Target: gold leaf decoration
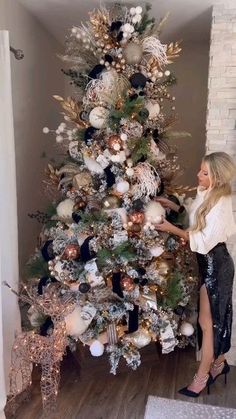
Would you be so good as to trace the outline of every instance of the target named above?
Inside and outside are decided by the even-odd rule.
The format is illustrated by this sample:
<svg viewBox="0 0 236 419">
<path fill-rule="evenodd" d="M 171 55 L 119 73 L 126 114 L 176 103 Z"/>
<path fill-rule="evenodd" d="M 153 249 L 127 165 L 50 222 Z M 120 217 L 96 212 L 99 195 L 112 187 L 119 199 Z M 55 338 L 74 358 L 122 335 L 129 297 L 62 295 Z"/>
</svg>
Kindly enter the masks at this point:
<svg viewBox="0 0 236 419">
<path fill-rule="evenodd" d="M 67 99 L 63 99 L 61 96 L 53 95 L 54 99 L 58 100 L 60 102 L 62 107 L 65 111 L 65 115 L 69 117 L 70 120 L 76 123 L 78 127 L 88 127 L 87 123 L 80 118 L 80 114 L 82 109 L 82 104 L 74 100 L 73 98 L 69 97 Z"/>
<path fill-rule="evenodd" d="M 171 42 L 167 47 L 166 53 L 168 60 L 168 64 L 173 63 L 173 60 L 178 57 L 179 57 L 179 53 L 180 53 L 182 49 L 179 45 L 180 42 L 178 41 L 174 42 Z"/>
</svg>

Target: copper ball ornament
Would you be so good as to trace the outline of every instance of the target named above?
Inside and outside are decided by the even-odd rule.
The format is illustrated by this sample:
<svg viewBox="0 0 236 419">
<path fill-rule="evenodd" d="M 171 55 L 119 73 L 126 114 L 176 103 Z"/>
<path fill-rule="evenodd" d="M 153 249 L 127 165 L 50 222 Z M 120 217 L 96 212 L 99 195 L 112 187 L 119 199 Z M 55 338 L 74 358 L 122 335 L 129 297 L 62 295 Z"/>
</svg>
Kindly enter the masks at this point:
<svg viewBox="0 0 236 419">
<path fill-rule="evenodd" d="M 145 217 L 144 213 L 139 211 L 136 211 L 129 214 L 129 221 L 130 221 L 135 224 L 142 224 L 144 221 Z"/>
<path fill-rule="evenodd" d="M 107 143 L 110 150 L 110 151 L 115 152 L 115 153 L 120 151 L 122 145 L 122 141 L 119 135 L 115 134 L 113 134 L 107 139 Z"/>
<path fill-rule="evenodd" d="M 81 210 L 86 207 L 86 203 L 84 199 L 80 198 L 78 198 L 74 205 L 73 210 L 74 212 L 77 211 Z"/>
<path fill-rule="evenodd" d="M 109 195 L 104 198 L 103 198 L 102 202 L 104 209 L 114 209 L 119 207 L 121 202 L 121 201 L 119 197 L 114 195 Z"/>
<path fill-rule="evenodd" d="M 120 282 L 121 288 L 125 291 L 130 292 L 134 290 L 135 286 L 135 285 L 132 278 L 130 276 L 126 275 L 124 276 L 123 277 Z"/>
<path fill-rule="evenodd" d="M 80 247 L 79 245 L 74 243 L 75 244 L 69 244 L 65 247 L 63 255 L 63 258 L 69 260 L 74 260 L 79 258 L 80 254 Z"/>
</svg>

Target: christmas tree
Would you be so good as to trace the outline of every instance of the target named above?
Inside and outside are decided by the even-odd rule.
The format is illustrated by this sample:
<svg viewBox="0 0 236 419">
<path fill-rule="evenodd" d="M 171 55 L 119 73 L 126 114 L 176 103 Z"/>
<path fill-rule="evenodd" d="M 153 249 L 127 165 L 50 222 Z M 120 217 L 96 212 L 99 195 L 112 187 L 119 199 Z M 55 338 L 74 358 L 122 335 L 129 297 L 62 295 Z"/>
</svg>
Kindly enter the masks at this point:
<svg viewBox="0 0 236 419">
<path fill-rule="evenodd" d="M 73 90 L 73 97 L 53 96 L 62 106 L 63 121 L 55 131 L 44 128 L 44 134 L 53 133 L 60 148 L 64 151 L 65 158 L 59 167 L 48 165 L 44 182 L 47 189 L 55 197 L 47 212 L 30 215 L 43 223 L 40 245 L 28 264 L 28 281 L 24 288 L 23 296 L 30 304 L 29 317 L 35 329 L 34 334 L 45 358 L 48 350 L 48 339 L 54 339 L 55 348 L 61 346 L 56 362 L 61 359 L 67 343 L 73 348 L 81 342 L 88 345 L 92 356 L 102 355 L 105 349 L 109 357 L 111 372 L 115 374 L 120 358 L 124 357 L 129 367 L 136 369 L 140 364 L 140 349 L 153 341 L 159 341 L 164 354 L 194 342 L 193 327 L 189 319 L 193 318 L 194 306 L 190 297 L 196 284 L 190 252 L 186 244 L 176 237 L 156 230 L 154 225 L 161 221 L 162 216 L 179 226 L 183 226 L 183 217 L 162 207 L 155 197 L 162 195 L 181 204 L 188 189 L 174 183 L 180 170 L 173 140 L 186 134 L 173 131 L 172 126 L 176 119 L 174 96 L 168 91 L 176 81 L 172 72 L 165 68 L 177 58 L 181 50 L 178 41 L 166 45 L 162 44 L 159 37 L 165 18 L 158 22 L 149 17 L 149 8 L 115 5 L 109 10 L 103 7 L 90 13 L 88 23 L 71 29 L 66 42 L 66 53 L 61 58 L 70 66 L 62 71 L 70 77 Z M 44 393 L 44 401 L 57 393 L 57 381 L 54 377 L 54 387 Z M 30 360 L 36 363 L 35 346 L 27 346 Z M 18 346 L 23 347 L 30 331 L 21 338 Z M 56 363 L 53 354 L 46 365 Z"/>
</svg>

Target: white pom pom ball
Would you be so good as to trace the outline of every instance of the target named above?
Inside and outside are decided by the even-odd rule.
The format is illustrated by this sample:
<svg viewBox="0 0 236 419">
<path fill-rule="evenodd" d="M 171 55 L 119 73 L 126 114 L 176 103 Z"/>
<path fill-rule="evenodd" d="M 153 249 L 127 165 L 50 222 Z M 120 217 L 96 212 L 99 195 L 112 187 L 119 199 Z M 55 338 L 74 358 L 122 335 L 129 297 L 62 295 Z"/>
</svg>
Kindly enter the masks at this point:
<svg viewBox="0 0 236 419">
<path fill-rule="evenodd" d="M 43 129 L 43 133 L 46 134 L 48 134 L 50 131 L 48 127 L 44 127 Z"/>
<path fill-rule="evenodd" d="M 91 125 L 95 128 L 99 129 L 104 128 L 108 117 L 109 112 L 108 109 L 105 108 L 101 106 L 98 106 L 91 110 L 91 111 L 89 115 L 89 121 Z"/>
<path fill-rule="evenodd" d="M 137 6 L 135 9 L 136 14 L 141 14 L 142 12 L 142 7 L 141 6 Z"/>
<path fill-rule="evenodd" d="M 150 251 L 150 252 L 153 257 L 159 257 L 164 251 L 164 249 L 160 246 L 154 246 L 148 250 Z"/>
<path fill-rule="evenodd" d="M 104 351 L 104 346 L 99 340 L 95 340 L 90 346 L 90 351 L 92 355 L 93 356 L 98 357 L 102 355 L 103 355 Z"/>
<path fill-rule="evenodd" d="M 154 223 L 159 223 L 162 221 L 162 217 L 166 216 L 165 215 L 165 210 L 159 202 L 151 201 L 150 201 L 146 207 L 145 214 L 145 218 L 147 222 Z"/>
<path fill-rule="evenodd" d="M 68 198 L 59 203 L 56 210 L 57 210 L 57 215 L 62 219 L 68 219 L 72 218 L 72 214 L 74 205 L 74 201 Z"/>
<path fill-rule="evenodd" d="M 191 323 L 185 322 L 184 321 L 181 325 L 180 329 L 180 333 L 185 336 L 190 336 L 194 333 L 194 329 Z"/>
</svg>

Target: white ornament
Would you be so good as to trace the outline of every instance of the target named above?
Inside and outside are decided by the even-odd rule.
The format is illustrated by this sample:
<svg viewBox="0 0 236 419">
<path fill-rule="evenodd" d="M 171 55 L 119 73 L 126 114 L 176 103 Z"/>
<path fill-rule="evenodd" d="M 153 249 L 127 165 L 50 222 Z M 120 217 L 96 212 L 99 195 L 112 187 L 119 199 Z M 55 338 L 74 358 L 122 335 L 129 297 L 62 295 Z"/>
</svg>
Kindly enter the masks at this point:
<svg viewBox="0 0 236 419">
<path fill-rule="evenodd" d="M 159 103 L 150 101 L 148 101 L 145 103 L 145 107 L 149 112 L 149 118 L 152 119 L 156 117 L 157 117 L 160 112 L 160 107 Z"/>
<path fill-rule="evenodd" d="M 89 115 L 89 121 L 91 125 L 95 128 L 100 129 L 105 127 L 109 113 L 108 109 L 105 108 L 101 106 L 99 106 L 92 109 Z"/>
<path fill-rule="evenodd" d="M 180 327 L 180 333 L 185 336 L 190 336 L 194 333 L 194 329 L 191 323 L 185 322 L 183 322 Z"/>
<path fill-rule="evenodd" d="M 50 131 L 48 127 L 44 127 L 43 129 L 43 133 L 46 134 L 48 134 Z"/>
<path fill-rule="evenodd" d="M 93 356 L 98 357 L 102 355 L 103 355 L 104 351 L 104 346 L 99 340 L 95 340 L 90 346 L 90 348 L 89 348 L 92 355 Z"/>
<path fill-rule="evenodd" d="M 128 136 L 126 135 L 128 134 L 122 133 L 121 132 L 120 137 L 122 141 L 127 141 Z"/>
<path fill-rule="evenodd" d="M 164 251 L 164 249 L 160 246 L 153 246 L 153 247 L 149 249 L 149 251 L 153 257 L 159 257 Z"/>
<path fill-rule="evenodd" d="M 129 188 L 130 188 L 130 184 L 126 181 L 125 180 L 121 180 L 116 184 L 115 188 L 117 191 L 123 194 L 127 192 L 128 192 Z"/>
<path fill-rule="evenodd" d="M 84 160 L 84 163 L 89 170 L 89 171 L 93 173 L 102 174 L 104 171 L 102 167 L 98 162 L 91 158 L 85 155 L 83 156 Z"/>
<path fill-rule="evenodd" d="M 135 9 L 136 14 L 141 14 L 142 12 L 142 7 L 141 6 L 137 6 Z"/>
<path fill-rule="evenodd" d="M 122 150 L 118 153 L 113 155 L 112 154 L 110 158 L 111 160 L 111 161 L 119 163 L 123 163 L 126 159 L 126 154 L 124 150 Z"/>
<path fill-rule="evenodd" d="M 166 75 L 164 76 L 169 76 L 170 75 L 170 71 L 168 70 L 166 70 L 164 74 Z"/>
<path fill-rule="evenodd" d="M 159 223 L 162 221 L 162 217 L 166 216 L 165 215 L 165 210 L 159 202 L 154 201 L 150 201 L 147 205 L 145 211 L 145 218 L 147 222 L 156 223 L 158 224 Z"/>
<path fill-rule="evenodd" d="M 61 219 L 66 220 L 71 219 L 72 217 L 73 209 L 74 205 L 74 201 L 68 198 L 59 203 L 56 209 L 57 210 L 57 214 Z"/>
<path fill-rule="evenodd" d="M 127 168 L 126 171 L 127 176 L 132 177 L 134 174 L 134 169 L 132 168 Z"/>
<path fill-rule="evenodd" d="M 137 330 L 137 331 L 127 335 L 124 339 L 132 343 L 138 348 L 140 349 L 141 348 L 148 345 L 151 341 L 151 337 L 147 330 L 143 329 L 145 328 L 141 328 Z"/>
<path fill-rule="evenodd" d="M 134 16 L 135 14 L 136 16 L 136 9 L 137 8 L 134 7 L 130 8 L 130 15 Z"/>
<path fill-rule="evenodd" d="M 61 143 L 63 140 L 63 136 L 59 135 L 56 136 L 56 141 L 57 143 Z"/>
</svg>

